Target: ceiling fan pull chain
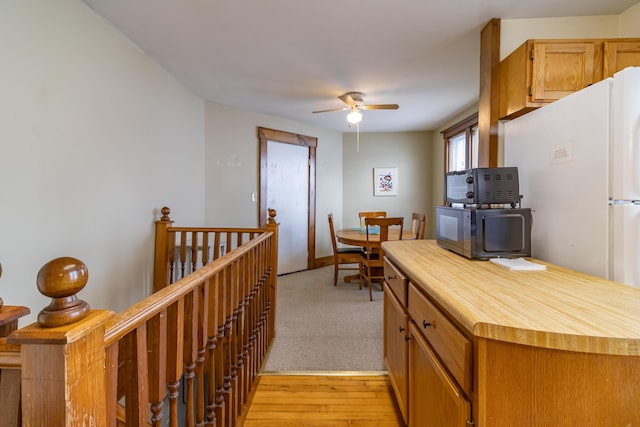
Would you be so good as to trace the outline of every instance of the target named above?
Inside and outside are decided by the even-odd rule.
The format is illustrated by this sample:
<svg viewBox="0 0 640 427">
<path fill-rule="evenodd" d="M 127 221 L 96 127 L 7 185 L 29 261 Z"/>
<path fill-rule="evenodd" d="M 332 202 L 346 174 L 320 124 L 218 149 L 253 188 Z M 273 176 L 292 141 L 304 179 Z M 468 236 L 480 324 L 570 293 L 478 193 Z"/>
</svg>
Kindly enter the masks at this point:
<svg viewBox="0 0 640 427">
<path fill-rule="evenodd" d="M 357 123 L 356 125 L 357 143 L 357 152 L 359 152 L 359 123 Z"/>
</svg>

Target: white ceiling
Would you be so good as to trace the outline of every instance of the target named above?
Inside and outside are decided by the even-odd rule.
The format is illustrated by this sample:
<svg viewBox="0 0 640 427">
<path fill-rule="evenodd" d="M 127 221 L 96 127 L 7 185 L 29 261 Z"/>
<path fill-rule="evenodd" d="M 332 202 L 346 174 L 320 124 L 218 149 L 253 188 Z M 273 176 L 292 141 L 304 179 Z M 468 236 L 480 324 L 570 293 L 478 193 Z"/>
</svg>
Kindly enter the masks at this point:
<svg viewBox="0 0 640 427">
<path fill-rule="evenodd" d="M 85 0 L 83 1 L 199 96 L 212 102 L 246 110 L 285 118 L 343 132 L 355 131 L 345 121 L 346 112 L 312 114 L 311 111 L 344 107 L 338 96 L 350 91 L 359 91 L 365 94 L 365 103 L 378 104 L 398 103 L 400 110 L 365 111 L 361 131 L 367 132 L 433 130 L 449 118 L 477 102 L 479 90 L 479 39 L 481 30 L 491 18 L 509 19 L 620 14 L 639 0 L 282 0 L 281 0 Z"/>
</svg>

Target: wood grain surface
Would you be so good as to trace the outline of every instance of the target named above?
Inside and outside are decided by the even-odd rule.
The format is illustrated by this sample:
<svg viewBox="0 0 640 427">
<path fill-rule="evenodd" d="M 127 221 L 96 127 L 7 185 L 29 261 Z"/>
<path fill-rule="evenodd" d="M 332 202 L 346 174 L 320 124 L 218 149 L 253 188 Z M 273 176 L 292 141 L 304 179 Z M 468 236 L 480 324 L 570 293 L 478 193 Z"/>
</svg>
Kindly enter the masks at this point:
<svg viewBox="0 0 640 427">
<path fill-rule="evenodd" d="M 387 376 L 329 375 L 304 375 L 262 375 L 244 422 L 244 427 L 298 427 L 302 426 L 313 427 L 368 427 L 372 426 L 387 427 L 403 427 L 401 416 L 394 402 L 390 383 Z"/>
<path fill-rule="evenodd" d="M 393 241 L 382 243 L 387 255 L 425 294 L 450 315 L 472 336 L 546 348 L 591 353 L 640 356 L 640 289 L 610 281 L 529 258 L 547 266 L 547 271 L 511 271 L 487 261 L 471 260 L 438 247 L 434 240 L 414 240 L 410 241 Z"/>
</svg>

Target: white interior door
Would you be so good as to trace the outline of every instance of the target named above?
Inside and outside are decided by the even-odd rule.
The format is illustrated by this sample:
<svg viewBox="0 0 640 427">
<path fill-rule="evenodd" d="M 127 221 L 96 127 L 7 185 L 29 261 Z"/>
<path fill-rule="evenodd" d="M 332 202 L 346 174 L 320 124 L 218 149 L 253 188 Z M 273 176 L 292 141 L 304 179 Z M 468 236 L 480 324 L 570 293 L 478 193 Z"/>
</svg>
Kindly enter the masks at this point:
<svg viewBox="0 0 640 427">
<path fill-rule="evenodd" d="M 309 202 L 308 198 L 309 184 L 308 147 L 272 141 L 268 141 L 267 148 L 267 206 L 276 210 L 279 225 L 278 246 L 278 275 L 307 269 L 308 261 L 308 216 Z"/>
</svg>

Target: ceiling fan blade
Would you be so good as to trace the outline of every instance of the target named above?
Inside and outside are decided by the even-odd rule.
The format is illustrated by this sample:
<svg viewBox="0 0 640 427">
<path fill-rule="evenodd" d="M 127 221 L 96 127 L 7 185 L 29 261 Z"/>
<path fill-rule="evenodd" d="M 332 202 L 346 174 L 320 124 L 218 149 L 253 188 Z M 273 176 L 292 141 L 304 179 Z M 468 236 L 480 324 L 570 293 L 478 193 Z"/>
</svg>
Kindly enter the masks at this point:
<svg viewBox="0 0 640 427">
<path fill-rule="evenodd" d="M 397 104 L 375 104 L 371 105 L 363 105 L 361 108 L 364 110 L 394 110 L 399 109 L 399 105 Z"/>
<path fill-rule="evenodd" d="M 340 100 L 344 102 L 347 106 L 351 107 L 357 104 L 358 103 L 362 103 L 362 94 L 358 92 L 350 92 L 345 94 L 338 97 Z"/>
<path fill-rule="evenodd" d="M 314 111 L 311 113 L 321 113 L 328 112 L 341 111 L 348 110 L 351 108 L 347 107 L 345 107 L 341 108 L 331 109 Z"/>
</svg>

